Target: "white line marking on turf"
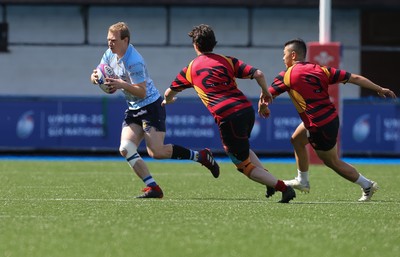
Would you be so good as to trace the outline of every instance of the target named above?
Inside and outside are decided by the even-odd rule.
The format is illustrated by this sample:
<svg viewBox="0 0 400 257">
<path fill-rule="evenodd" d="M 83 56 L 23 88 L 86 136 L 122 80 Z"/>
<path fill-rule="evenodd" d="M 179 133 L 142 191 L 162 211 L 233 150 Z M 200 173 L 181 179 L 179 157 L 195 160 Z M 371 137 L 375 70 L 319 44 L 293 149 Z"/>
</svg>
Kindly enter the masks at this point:
<svg viewBox="0 0 400 257">
<path fill-rule="evenodd" d="M 46 216 L 30 215 L 0 215 L 0 218 L 47 218 L 45 219 L 50 218 L 55 218 L 56 220 L 57 216 Z"/>
<path fill-rule="evenodd" d="M 80 198 L 82 199 L 76 198 L 50 198 L 46 199 L 42 198 L 33 198 L 31 199 L 0 199 L 0 201 L 79 201 L 98 202 L 122 202 L 133 201 L 130 199 L 100 199 Z"/>
<path fill-rule="evenodd" d="M 219 203 L 222 202 L 233 202 L 258 203 L 278 203 L 274 200 L 240 199 L 206 199 L 208 198 L 200 199 L 202 198 L 194 199 L 165 199 L 167 198 L 159 199 L 134 199 L 136 198 L 128 199 L 107 199 L 85 198 L 31 198 L 29 199 L 0 199 L 0 201 L 41 201 L 45 202 L 56 201 L 69 201 L 74 202 L 72 201 L 97 202 L 128 202 L 143 203 L 149 200 L 163 201 L 172 202 L 201 202 L 203 201 Z M 342 205 L 357 204 L 386 204 L 386 201 L 371 201 L 366 203 L 354 201 L 335 201 L 313 202 L 298 202 L 294 201 L 289 203 L 289 205 L 298 205 L 307 204 L 311 205 L 326 204 L 338 204 Z M 400 204 L 400 202 L 395 202 L 395 204 Z"/>
</svg>

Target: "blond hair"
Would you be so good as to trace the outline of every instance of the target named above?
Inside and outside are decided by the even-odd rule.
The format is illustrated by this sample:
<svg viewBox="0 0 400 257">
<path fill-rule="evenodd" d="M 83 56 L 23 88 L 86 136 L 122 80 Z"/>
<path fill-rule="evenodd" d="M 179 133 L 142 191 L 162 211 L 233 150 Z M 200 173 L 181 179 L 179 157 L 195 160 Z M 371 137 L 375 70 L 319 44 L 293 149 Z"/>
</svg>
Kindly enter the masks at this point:
<svg viewBox="0 0 400 257">
<path fill-rule="evenodd" d="M 113 32 L 120 32 L 120 39 L 128 38 L 128 44 L 130 41 L 130 31 L 128 25 L 124 22 L 119 22 L 114 24 L 109 27 L 108 31 Z"/>
</svg>

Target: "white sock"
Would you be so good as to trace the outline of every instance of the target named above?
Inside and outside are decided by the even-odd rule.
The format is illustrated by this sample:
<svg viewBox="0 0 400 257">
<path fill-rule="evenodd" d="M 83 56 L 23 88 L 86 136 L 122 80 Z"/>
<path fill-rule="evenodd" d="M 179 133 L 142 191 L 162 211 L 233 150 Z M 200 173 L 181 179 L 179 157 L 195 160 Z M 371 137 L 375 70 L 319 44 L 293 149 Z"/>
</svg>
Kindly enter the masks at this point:
<svg viewBox="0 0 400 257">
<path fill-rule="evenodd" d="M 364 189 L 369 188 L 371 186 L 372 182 L 368 179 L 363 176 L 364 175 L 359 174 L 359 178 L 354 182 L 359 185 Z"/>
<path fill-rule="evenodd" d="M 297 170 L 298 174 L 298 176 L 297 177 L 300 183 L 304 184 L 308 182 L 308 171 L 303 172 L 299 170 Z"/>
<path fill-rule="evenodd" d="M 191 151 L 191 155 L 190 159 L 197 162 L 199 159 L 199 153 L 198 151 L 190 150 Z"/>
</svg>

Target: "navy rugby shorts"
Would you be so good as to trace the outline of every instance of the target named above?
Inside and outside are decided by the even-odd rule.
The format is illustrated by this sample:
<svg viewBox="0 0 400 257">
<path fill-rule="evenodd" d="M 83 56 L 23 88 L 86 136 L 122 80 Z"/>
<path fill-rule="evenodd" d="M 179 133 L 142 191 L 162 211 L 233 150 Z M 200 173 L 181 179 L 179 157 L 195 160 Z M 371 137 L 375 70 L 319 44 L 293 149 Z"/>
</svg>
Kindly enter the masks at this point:
<svg viewBox="0 0 400 257">
<path fill-rule="evenodd" d="M 123 127 L 128 126 L 133 123 L 142 126 L 143 130 L 147 132 L 153 126 L 157 131 L 166 132 L 166 126 L 165 122 L 166 118 L 166 112 L 165 107 L 161 106 L 162 98 L 160 97 L 159 99 L 152 103 L 137 110 L 132 110 L 126 109 L 124 120 L 122 125 Z"/>
</svg>

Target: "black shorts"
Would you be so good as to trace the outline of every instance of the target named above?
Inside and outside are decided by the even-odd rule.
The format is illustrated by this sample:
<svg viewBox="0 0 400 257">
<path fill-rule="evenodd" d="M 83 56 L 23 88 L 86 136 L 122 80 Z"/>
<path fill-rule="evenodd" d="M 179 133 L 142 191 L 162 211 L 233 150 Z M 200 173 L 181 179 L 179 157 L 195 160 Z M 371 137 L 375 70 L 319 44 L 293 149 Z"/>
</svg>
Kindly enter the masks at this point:
<svg viewBox="0 0 400 257">
<path fill-rule="evenodd" d="M 254 125 L 255 119 L 255 114 L 253 109 L 248 109 L 250 110 L 244 112 L 233 118 L 220 124 L 219 128 L 220 130 L 222 142 L 224 146 L 225 150 L 234 163 L 239 163 L 246 160 L 249 156 L 249 151 L 250 147 L 249 140 L 252 129 Z"/>
<path fill-rule="evenodd" d="M 152 103 L 137 110 L 131 110 L 127 109 L 125 112 L 125 117 L 122 125 L 123 127 L 128 126 L 133 123 L 138 125 L 142 127 L 144 131 L 148 131 L 152 126 L 158 131 L 166 132 L 166 126 L 165 122 L 166 118 L 166 112 L 165 107 L 161 106 L 162 98 L 160 97 L 159 99 Z"/>
<path fill-rule="evenodd" d="M 336 118 L 327 124 L 321 127 L 315 132 L 313 132 L 309 131 L 309 135 L 308 139 L 312 147 L 316 150 L 327 151 L 331 149 L 336 145 L 339 127 L 340 126 L 339 119 L 337 116 Z"/>
</svg>

